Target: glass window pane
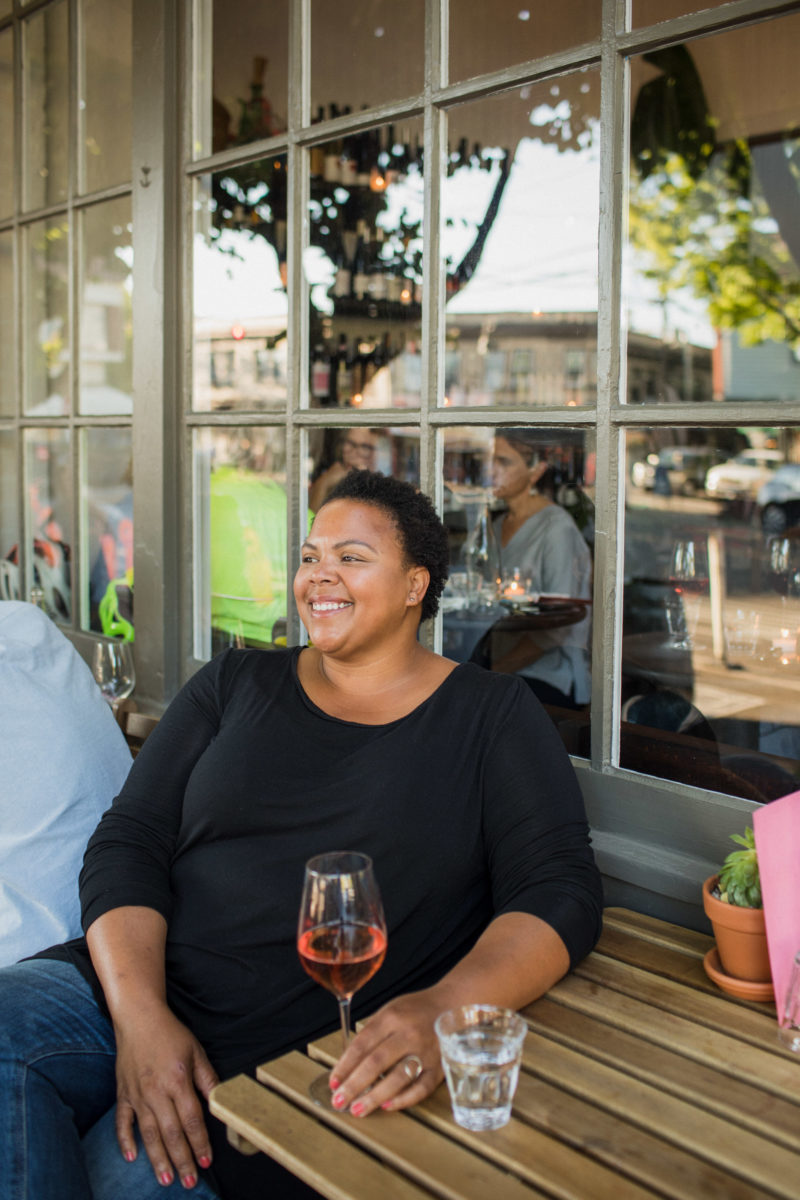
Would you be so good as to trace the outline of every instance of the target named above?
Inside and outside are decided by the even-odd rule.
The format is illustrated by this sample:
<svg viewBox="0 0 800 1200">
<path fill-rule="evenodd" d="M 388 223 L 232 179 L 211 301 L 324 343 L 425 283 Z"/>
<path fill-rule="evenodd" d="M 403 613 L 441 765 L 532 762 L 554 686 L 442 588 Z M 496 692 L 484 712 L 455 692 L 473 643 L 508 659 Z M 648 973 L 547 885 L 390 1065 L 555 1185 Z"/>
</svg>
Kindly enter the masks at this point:
<svg viewBox="0 0 800 1200">
<path fill-rule="evenodd" d="M 361 426 L 349 428 L 312 429 L 309 434 L 309 487 L 308 506 L 311 514 L 315 513 L 334 487 L 352 469 L 372 470 L 417 484 L 419 483 L 419 432 L 415 429 L 373 428 Z"/>
<path fill-rule="evenodd" d="M 223 4 L 208 0 L 200 0 L 195 9 L 195 70 L 194 157 L 203 157 L 235 145 L 245 144 L 284 132 L 287 126 L 288 86 L 288 0 L 273 0 L 268 4 L 254 4 L 249 0 L 228 0 Z"/>
<path fill-rule="evenodd" d="M 489 13 L 486 6 L 478 0 L 450 0 L 450 78 L 451 82 L 567 49 L 600 37 L 601 4 L 588 4 L 583 0 L 565 0 L 557 5 L 538 0 L 524 5 L 517 0 L 496 0 Z"/>
<path fill-rule="evenodd" d="M 72 590 L 71 567 L 73 539 L 71 440 L 70 430 L 37 428 L 25 430 L 25 486 L 26 508 L 25 519 L 27 552 L 31 585 L 36 584 L 42 588 L 47 607 L 57 620 L 69 622 L 72 611 Z M 30 591 L 26 586 L 24 596 Z"/>
<path fill-rule="evenodd" d="M 81 118 L 82 190 L 88 192 L 128 181 L 131 175 L 131 64 L 132 42 L 131 0 L 83 0 L 81 20 L 83 76 L 79 110 Z"/>
<path fill-rule="evenodd" d="M 13 61 L 13 30 L 9 28 L 0 33 L 0 217 L 12 214 L 14 210 L 14 172 L 15 156 L 14 117 Z"/>
<path fill-rule="evenodd" d="M 622 669 L 622 709 L 621 766 L 762 802 L 796 790 L 800 779 L 800 435 L 796 430 L 752 427 L 738 430 L 684 428 L 628 434 Z"/>
<path fill-rule="evenodd" d="M 443 193 L 445 266 L 448 280 L 445 404 L 513 407 L 590 405 L 596 400 L 597 298 L 597 236 L 599 216 L 599 76 L 591 70 L 542 85 L 526 87 L 456 109 L 450 114 L 450 160 Z"/>
<path fill-rule="evenodd" d="M 423 236 L 422 123 L 412 120 L 401 126 L 382 127 L 315 147 L 310 157 L 310 245 L 304 265 L 311 292 L 309 387 L 312 405 L 363 408 L 418 406 L 421 391 L 420 342 Z"/>
<path fill-rule="evenodd" d="M 328 118 L 422 92 L 424 65 L 424 0 L 406 0 L 401 5 L 394 0 L 351 0 L 346 4 L 332 4 L 327 0 L 311 0 L 311 105 L 318 118 Z"/>
<path fill-rule="evenodd" d="M 796 15 L 634 58 L 631 64 L 632 121 L 628 267 L 624 302 L 629 333 L 628 401 L 636 403 L 683 400 L 800 400 L 800 89 L 794 49 L 800 38 L 800 16 Z"/>
<path fill-rule="evenodd" d="M 284 407 L 287 399 L 286 197 L 285 157 L 279 156 L 198 179 L 195 194 L 194 277 L 194 371 L 193 408 L 205 410 L 236 409 L 264 410 Z"/>
<path fill-rule="evenodd" d="M 111 636 L 114 631 L 108 621 L 115 615 L 113 604 L 99 607 L 107 592 L 116 603 L 116 612 L 126 620 L 133 622 L 133 510 L 131 428 L 107 428 L 84 429 L 80 501 L 81 505 L 81 527 L 83 531 L 82 563 L 85 576 L 82 589 L 84 599 L 88 595 L 88 604 L 82 603 L 82 626 Z"/>
<path fill-rule="evenodd" d="M 444 518 L 451 541 L 451 574 L 443 599 L 443 654 L 459 661 L 475 661 L 494 670 L 519 674 L 549 709 L 572 753 L 588 755 L 591 641 L 592 555 L 594 532 L 594 454 L 583 431 L 516 427 L 495 430 L 467 427 L 448 429 L 444 435 Z"/>
<path fill-rule="evenodd" d="M 82 237 L 80 332 L 80 412 L 87 415 L 112 414 L 130 414 L 132 410 L 131 350 L 132 322 L 132 230 L 130 197 L 124 197 L 117 200 L 92 206 L 80 214 Z"/>
<path fill-rule="evenodd" d="M 0 17 L 4 17 L 8 15 L 12 12 L 13 0 L 0 0 Z"/>
<path fill-rule="evenodd" d="M 16 410 L 15 332 L 14 319 L 15 312 L 14 293 L 14 240 L 12 231 L 0 232 L 0 415 L 11 416 Z"/>
<path fill-rule="evenodd" d="M 19 517 L 18 498 L 19 472 L 16 432 L 0 429 L 0 600 L 21 599 L 25 594 L 20 585 L 18 559 L 19 529 Z"/>
<path fill-rule="evenodd" d="M 25 377 L 25 412 L 33 415 L 62 415 L 70 409 L 70 338 L 68 304 L 69 242 L 69 223 L 65 217 L 49 221 L 34 222 L 24 230 L 24 267 L 25 325 L 23 330 Z"/>
<path fill-rule="evenodd" d="M 61 202 L 67 198 L 69 146 L 68 113 L 69 109 L 68 66 L 68 10 L 66 2 L 52 4 L 34 14 L 24 24 L 23 90 L 24 134 L 23 202 L 26 209 L 34 209 Z"/>
<path fill-rule="evenodd" d="M 284 635 L 287 607 L 287 510 L 284 431 L 273 428 L 234 427 L 196 429 L 193 448 L 195 561 L 195 656 L 206 659 L 226 645 L 267 644 Z"/>
</svg>

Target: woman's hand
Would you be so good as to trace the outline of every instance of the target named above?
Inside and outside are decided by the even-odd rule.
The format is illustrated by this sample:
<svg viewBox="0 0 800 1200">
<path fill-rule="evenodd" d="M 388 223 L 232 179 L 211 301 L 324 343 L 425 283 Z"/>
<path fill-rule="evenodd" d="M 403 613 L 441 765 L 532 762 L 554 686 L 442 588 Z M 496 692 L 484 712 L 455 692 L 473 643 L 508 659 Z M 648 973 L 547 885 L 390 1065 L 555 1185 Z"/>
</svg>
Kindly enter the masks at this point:
<svg viewBox="0 0 800 1200">
<path fill-rule="evenodd" d="M 398 997 L 377 1011 L 354 1038 L 331 1072 L 332 1104 L 339 1111 L 347 1109 L 355 1116 L 365 1116 L 379 1107 L 389 1110 L 399 1110 L 419 1102 L 431 1093 L 443 1079 L 438 1042 L 433 1026 L 436 1018 L 445 1006 L 434 988 Z"/>
<path fill-rule="evenodd" d="M 124 1024 L 115 1024 L 117 1047 L 117 1138 L 124 1157 L 131 1162 L 137 1153 L 134 1131 L 134 1119 L 138 1124 L 146 1151 L 159 1182 L 167 1187 L 177 1174 L 184 1188 L 194 1187 L 198 1178 L 198 1166 L 207 1167 L 211 1161 L 211 1148 L 197 1092 L 206 1097 L 219 1080 L 200 1043 L 165 1005 L 161 1004 L 127 1017 Z"/>
</svg>

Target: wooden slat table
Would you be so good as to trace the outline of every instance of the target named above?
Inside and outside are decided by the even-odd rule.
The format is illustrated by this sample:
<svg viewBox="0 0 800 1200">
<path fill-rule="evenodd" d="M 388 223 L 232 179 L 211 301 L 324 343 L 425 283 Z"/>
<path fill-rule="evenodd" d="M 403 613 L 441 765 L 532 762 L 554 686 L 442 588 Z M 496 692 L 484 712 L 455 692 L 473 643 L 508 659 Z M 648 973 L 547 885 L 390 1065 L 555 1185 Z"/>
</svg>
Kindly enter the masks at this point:
<svg viewBox="0 0 800 1200">
<path fill-rule="evenodd" d="M 530 1029 L 511 1123 L 499 1132 L 472 1134 L 453 1123 L 445 1085 L 416 1108 L 397 1114 L 376 1113 L 363 1120 L 319 1109 L 307 1095 L 308 1083 L 338 1056 L 339 1034 L 259 1067 L 257 1082 L 243 1075 L 219 1085 L 212 1094 L 210 1109 L 228 1125 L 230 1138 L 244 1150 L 262 1149 L 329 1200 L 431 1200 L 531 1200 L 534 1196 L 574 1200 L 638 1200 L 645 1197 L 733 1200 L 800 1197 L 800 1060 L 777 1044 L 775 1006 L 742 1002 L 723 994 L 706 978 L 701 961 L 712 939 L 623 909 L 607 909 L 600 945 L 577 970 L 524 1012 Z"/>
</svg>

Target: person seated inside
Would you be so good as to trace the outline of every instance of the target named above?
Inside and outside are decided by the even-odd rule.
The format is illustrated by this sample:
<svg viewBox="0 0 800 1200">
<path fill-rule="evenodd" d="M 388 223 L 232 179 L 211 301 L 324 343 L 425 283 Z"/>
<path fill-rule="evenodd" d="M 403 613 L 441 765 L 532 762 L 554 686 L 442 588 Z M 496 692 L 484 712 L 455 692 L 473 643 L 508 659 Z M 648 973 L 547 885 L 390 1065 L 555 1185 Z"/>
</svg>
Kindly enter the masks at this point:
<svg viewBox="0 0 800 1200">
<path fill-rule="evenodd" d="M 352 469 L 374 469 L 378 447 L 378 431 L 370 428 L 355 428 L 337 432 L 337 436 L 333 460 L 314 475 L 309 490 L 309 509 L 315 513 L 333 489 L 346 475 Z"/>
<path fill-rule="evenodd" d="M 5 965 L 81 933 L 77 878 L 87 840 L 113 797 L 123 785 L 132 761 L 124 736 L 81 656 L 41 608 L 20 601 L 0 601 L 0 888 L 0 965 Z"/>
<path fill-rule="evenodd" d="M 142 1200 L 179 1194 L 242 1200 L 312 1194 L 264 1155 L 245 1157 L 234 1151 L 205 1103 L 214 1084 L 338 1028 L 334 998 L 305 973 L 295 948 L 305 862 L 320 853 L 349 848 L 370 855 L 384 904 L 389 942 L 382 967 L 355 996 L 354 1019 L 369 1018 L 330 1072 L 332 1105 L 356 1119 L 404 1109 L 426 1098 L 444 1079 L 433 1021 L 444 1009 L 478 1000 L 518 1009 L 538 998 L 593 948 L 600 931 L 602 891 L 577 778 L 550 719 L 522 681 L 433 654 L 419 639 L 420 622 L 434 616 L 447 574 L 448 536 L 429 499 L 408 483 L 355 469 L 331 493 L 313 520 L 294 579 L 294 598 L 312 644 L 277 650 L 228 648 L 197 672 L 173 701 L 138 755 L 124 786 L 89 842 L 80 881 L 85 936 L 0 972 L 0 1086 L 5 1096 L 0 1137 L 8 1200 L 56 1195 L 67 1200 Z"/>
<path fill-rule="evenodd" d="M 592 593 L 592 555 L 572 516 L 552 500 L 545 485 L 550 466 L 538 431 L 522 427 L 497 430 L 491 463 L 493 496 L 506 507 L 493 521 L 488 570 L 490 580 L 518 576 L 530 593 L 590 601 Z M 576 710 L 588 704 L 591 695 L 590 662 L 591 621 L 588 605 L 585 616 L 576 623 L 539 630 L 495 635 L 491 649 L 492 670 L 518 673 L 543 703 Z"/>
</svg>

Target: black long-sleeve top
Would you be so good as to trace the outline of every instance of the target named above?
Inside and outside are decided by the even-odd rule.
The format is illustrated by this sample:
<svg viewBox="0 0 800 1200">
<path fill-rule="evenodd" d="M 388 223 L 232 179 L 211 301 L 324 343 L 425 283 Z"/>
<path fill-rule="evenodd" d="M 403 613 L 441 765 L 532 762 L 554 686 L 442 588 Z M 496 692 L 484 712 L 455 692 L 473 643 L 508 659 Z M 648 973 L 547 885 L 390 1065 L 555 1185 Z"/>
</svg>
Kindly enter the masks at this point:
<svg viewBox="0 0 800 1200">
<path fill-rule="evenodd" d="M 591 850 L 583 805 L 573 768 L 549 719 L 523 682 L 467 664 L 458 666 L 430 697 L 407 716 L 385 725 L 363 725 L 328 717 L 309 700 L 298 681 L 297 649 L 284 652 L 227 651 L 196 673 L 174 700 L 134 762 L 128 780 L 89 842 L 80 882 L 84 929 L 115 906 L 142 905 L 158 910 L 168 921 L 166 960 L 169 1005 L 199 1039 L 223 1078 L 326 1033 L 338 1024 L 334 998 L 304 974 L 295 949 L 304 862 L 313 855 L 342 848 L 371 854 L 387 917 L 388 949 L 382 969 L 355 998 L 354 1013 L 371 1011 L 394 995 L 433 984 L 469 950 L 493 916 L 513 910 L 534 914 L 550 924 L 564 941 L 573 964 L 593 947 L 600 929 L 601 885 Z M 83 939 L 65 950 L 100 992 Z"/>
</svg>

